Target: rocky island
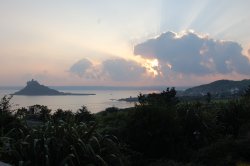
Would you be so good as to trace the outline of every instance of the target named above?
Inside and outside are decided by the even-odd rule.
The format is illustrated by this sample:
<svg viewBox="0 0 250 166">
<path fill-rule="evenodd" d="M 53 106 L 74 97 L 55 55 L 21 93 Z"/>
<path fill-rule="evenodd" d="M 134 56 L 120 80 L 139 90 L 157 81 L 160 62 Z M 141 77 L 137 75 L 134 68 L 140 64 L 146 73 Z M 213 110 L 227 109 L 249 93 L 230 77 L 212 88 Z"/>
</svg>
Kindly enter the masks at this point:
<svg viewBox="0 0 250 166">
<path fill-rule="evenodd" d="M 56 90 L 50 88 L 46 86 L 42 85 L 37 81 L 32 79 L 31 81 L 28 81 L 26 87 L 25 87 L 19 91 L 14 93 L 13 95 L 17 95 L 34 96 L 50 96 L 73 95 L 96 95 L 94 94 L 86 94 L 70 93 L 60 92 Z"/>
</svg>

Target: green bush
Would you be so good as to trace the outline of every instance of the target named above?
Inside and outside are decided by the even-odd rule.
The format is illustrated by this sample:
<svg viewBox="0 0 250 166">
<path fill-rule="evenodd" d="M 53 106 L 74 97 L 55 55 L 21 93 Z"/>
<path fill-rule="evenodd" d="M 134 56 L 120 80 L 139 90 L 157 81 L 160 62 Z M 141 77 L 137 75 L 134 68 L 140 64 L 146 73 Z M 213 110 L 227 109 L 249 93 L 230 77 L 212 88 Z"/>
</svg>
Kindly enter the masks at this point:
<svg viewBox="0 0 250 166">
<path fill-rule="evenodd" d="M 70 165 L 74 166 L 79 165 L 122 165 L 123 163 L 122 159 L 122 155 L 119 149 L 119 143 L 116 138 L 111 136 L 105 135 L 101 135 L 95 132 L 95 124 L 88 126 L 83 123 L 78 124 L 74 123 L 69 124 L 62 121 L 58 124 L 52 122 L 48 122 L 38 127 L 30 129 L 25 134 L 20 130 L 13 130 L 10 132 L 20 132 L 21 137 L 12 137 L 7 135 L 0 138 L 1 145 L 0 154 L 0 160 L 10 164 L 19 165 Z"/>
</svg>

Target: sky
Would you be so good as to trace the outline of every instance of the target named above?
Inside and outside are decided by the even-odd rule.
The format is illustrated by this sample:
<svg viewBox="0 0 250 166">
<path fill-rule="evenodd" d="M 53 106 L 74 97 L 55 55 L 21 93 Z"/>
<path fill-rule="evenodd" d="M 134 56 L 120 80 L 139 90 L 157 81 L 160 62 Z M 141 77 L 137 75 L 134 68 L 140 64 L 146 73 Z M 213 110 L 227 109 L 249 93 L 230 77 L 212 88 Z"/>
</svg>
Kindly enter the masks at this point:
<svg viewBox="0 0 250 166">
<path fill-rule="evenodd" d="M 24 85 L 28 80 L 35 79 L 45 85 L 95 85 L 118 86 L 149 86 L 153 85 L 176 86 L 189 86 L 202 84 L 221 79 L 231 79 L 235 80 L 250 79 L 250 0 L 244 0 L 139 0 L 29 0 L 0 0 L 0 86 Z"/>
</svg>

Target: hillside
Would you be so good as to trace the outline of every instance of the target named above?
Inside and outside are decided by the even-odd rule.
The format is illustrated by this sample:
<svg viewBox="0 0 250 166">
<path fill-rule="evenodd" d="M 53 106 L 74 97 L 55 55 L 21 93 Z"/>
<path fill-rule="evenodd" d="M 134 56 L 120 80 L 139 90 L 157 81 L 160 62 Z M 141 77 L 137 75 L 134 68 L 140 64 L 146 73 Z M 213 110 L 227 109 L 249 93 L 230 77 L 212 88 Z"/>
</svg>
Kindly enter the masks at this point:
<svg viewBox="0 0 250 166">
<path fill-rule="evenodd" d="M 229 95 L 233 95 L 242 93 L 250 84 L 250 80 L 245 80 L 247 79 L 239 81 L 225 80 L 221 80 L 215 81 L 211 83 L 198 86 L 190 88 L 186 90 L 185 89 L 184 95 L 193 96 L 206 95 L 208 92 L 214 95 L 218 95 L 222 96 Z"/>
</svg>

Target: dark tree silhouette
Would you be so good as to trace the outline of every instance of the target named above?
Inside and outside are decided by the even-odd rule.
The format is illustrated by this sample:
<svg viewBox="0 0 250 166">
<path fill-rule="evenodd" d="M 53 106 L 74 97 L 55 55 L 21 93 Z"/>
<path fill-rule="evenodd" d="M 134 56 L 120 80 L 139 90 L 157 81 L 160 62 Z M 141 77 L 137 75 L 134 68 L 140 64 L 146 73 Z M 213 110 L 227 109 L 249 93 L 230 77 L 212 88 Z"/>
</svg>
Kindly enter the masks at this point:
<svg viewBox="0 0 250 166">
<path fill-rule="evenodd" d="M 95 119 L 94 117 L 87 108 L 86 106 L 83 106 L 76 112 L 75 117 L 76 115 L 76 120 L 79 122 L 89 122 L 94 120 Z"/>
</svg>

